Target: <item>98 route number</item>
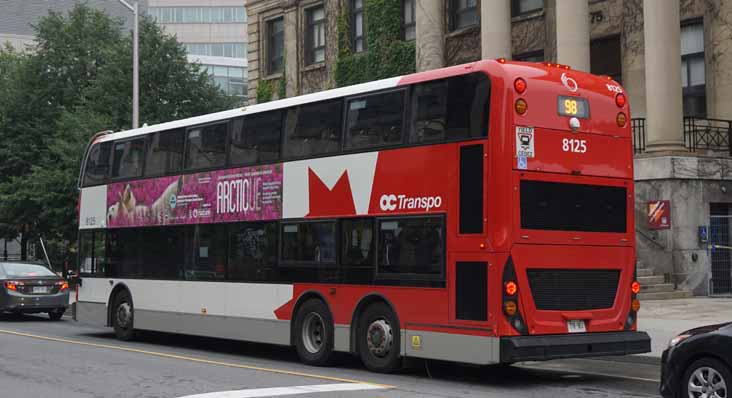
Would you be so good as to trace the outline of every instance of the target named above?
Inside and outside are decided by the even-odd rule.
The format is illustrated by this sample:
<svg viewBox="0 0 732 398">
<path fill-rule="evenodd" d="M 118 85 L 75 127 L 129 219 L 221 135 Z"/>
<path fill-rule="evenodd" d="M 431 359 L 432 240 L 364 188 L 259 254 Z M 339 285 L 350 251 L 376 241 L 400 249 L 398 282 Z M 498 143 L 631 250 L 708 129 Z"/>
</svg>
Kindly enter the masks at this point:
<svg viewBox="0 0 732 398">
<path fill-rule="evenodd" d="M 566 138 L 562 140 L 562 149 L 564 152 L 583 153 L 587 153 L 587 145 L 586 140 L 572 139 L 568 139 Z"/>
</svg>

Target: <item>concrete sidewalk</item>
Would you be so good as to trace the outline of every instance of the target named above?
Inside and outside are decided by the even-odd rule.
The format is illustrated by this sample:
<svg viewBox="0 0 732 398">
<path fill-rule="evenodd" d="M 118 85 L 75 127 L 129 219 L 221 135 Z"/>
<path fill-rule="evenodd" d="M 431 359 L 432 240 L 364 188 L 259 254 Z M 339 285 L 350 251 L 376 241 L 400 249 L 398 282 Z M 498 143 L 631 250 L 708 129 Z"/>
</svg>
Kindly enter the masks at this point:
<svg viewBox="0 0 732 398">
<path fill-rule="evenodd" d="M 701 297 L 695 298 L 649 301 L 642 301 L 638 317 L 638 330 L 647 332 L 651 336 L 652 342 L 652 352 L 640 355 L 659 358 L 671 339 L 686 330 L 701 326 L 727 322 L 732 322 L 732 298 L 714 298 Z"/>
</svg>

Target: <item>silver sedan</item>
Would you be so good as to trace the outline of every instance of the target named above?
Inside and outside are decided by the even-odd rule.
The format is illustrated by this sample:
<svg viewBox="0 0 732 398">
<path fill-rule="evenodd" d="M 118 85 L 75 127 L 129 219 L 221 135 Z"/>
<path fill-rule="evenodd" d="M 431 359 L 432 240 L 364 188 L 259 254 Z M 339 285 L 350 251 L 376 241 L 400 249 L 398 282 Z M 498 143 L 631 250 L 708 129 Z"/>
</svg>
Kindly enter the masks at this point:
<svg viewBox="0 0 732 398">
<path fill-rule="evenodd" d="M 43 265 L 19 262 L 0 262 L 0 312 L 23 313 L 38 313 L 47 312 L 52 320 L 59 320 L 67 309 L 69 301 L 69 286 L 67 281 L 61 278 Z"/>
</svg>

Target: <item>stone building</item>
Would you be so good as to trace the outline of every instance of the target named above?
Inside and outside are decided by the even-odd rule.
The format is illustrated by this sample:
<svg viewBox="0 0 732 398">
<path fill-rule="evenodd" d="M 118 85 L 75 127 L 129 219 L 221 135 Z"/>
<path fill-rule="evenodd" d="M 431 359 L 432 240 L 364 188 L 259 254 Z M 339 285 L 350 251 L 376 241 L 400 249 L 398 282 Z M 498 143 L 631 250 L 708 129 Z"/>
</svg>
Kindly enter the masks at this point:
<svg viewBox="0 0 732 398">
<path fill-rule="evenodd" d="M 640 278 L 648 298 L 732 293 L 732 167 L 730 135 L 732 124 L 732 1 L 724 0 L 401 0 L 402 13 L 393 17 L 401 19 L 404 40 L 415 40 L 417 72 L 476 60 L 498 58 L 567 64 L 573 68 L 610 76 L 622 83 L 630 100 L 633 116 L 636 186 L 636 224 Z M 335 87 L 334 67 L 338 52 L 339 15 L 348 15 L 350 47 L 355 51 L 366 51 L 364 3 L 369 0 L 248 0 L 249 70 L 249 99 L 254 102 L 259 84 L 285 82 L 283 95 L 292 96 Z M 649 221 L 649 206 L 660 200 L 670 201 L 670 222 L 659 229 Z"/>
</svg>

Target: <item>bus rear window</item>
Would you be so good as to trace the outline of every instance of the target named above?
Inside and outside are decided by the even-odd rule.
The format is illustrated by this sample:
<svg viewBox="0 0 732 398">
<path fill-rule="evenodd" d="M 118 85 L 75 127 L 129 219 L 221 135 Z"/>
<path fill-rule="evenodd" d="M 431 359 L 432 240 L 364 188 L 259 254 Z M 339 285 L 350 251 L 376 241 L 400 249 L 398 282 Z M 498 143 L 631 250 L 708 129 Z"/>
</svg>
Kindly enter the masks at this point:
<svg viewBox="0 0 732 398">
<path fill-rule="evenodd" d="M 545 230 L 627 233 L 627 192 L 625 187 L 574 184 L 521 180 L 520 195 L 521 229 Z"/>
</svg>

